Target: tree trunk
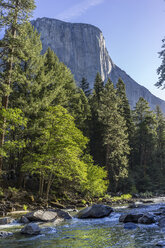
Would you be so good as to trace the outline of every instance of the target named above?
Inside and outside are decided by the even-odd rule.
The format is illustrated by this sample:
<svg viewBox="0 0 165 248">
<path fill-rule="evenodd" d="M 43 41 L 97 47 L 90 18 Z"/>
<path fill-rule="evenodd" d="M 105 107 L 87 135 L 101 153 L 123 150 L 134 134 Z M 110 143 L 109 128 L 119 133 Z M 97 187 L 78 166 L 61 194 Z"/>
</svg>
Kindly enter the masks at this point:
<svg viewBox="0 0 165 248">
<path fill-rule="evenodd" d="M 49 193 L 52 182 L 52 173 L 51 171 L 50 175 L 47 186 L 46 195 L 46 199 L 48 202 Z"/>
<path fill-rule="evenodd" d="M 43 196 L 44 182 L 44 177 L 42 173 L 40 176 L 39 192 L 39 196 L 42 197 Z"/>
</svg>

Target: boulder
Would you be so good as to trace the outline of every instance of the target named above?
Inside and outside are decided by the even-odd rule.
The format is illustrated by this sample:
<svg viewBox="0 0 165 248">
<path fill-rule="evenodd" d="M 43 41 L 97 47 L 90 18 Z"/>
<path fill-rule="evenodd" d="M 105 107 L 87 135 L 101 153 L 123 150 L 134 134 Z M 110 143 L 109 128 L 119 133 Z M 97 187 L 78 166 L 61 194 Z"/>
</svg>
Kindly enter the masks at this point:
<svg viewBox="0 0 165 248">
<path fill-rule="evenodd" d="M 156 222 L 154 216 L 150 214 L 146 213 L 147 214 L 143 214 L 143 216 L 138 219 L 138 223 L 143 224 L 151 224 Z"/>
<path fill-rule="evenodd" d="M 156 245 L 156 247 L 161 247 L 165 248 L 165 241 L 159 241 Z"/>
<path fill-rule="evenodd" d="M 58 217 L 65 220 L 70 219 L 72 219 L 71 215 L 69 213 L 62 210 L 56 210 Z"/>
<path fill-rule="evenodd" d="M 159 219 L 158 224 L 161 228 L 165 227 L 165 217 L 163 217 Z"/>
<path fill-rule="evenodd" d="M 24 216 L 22 216 L 19 220 L 20 223 L 27 224 L 29 223 L 29 220 Z"/>
<path fill-rule="evenodd" d="M 5 238 L 9 237 L 13 235 L 13 233 L 4 231 L 0 231 L 0 238 Z"/>
<path fill-rule="evenodd" d="M 127 229 L 132 230 L 137 228 L 137 225 L 133 223 L 129 222 L 128 222 L 124 224 L 124 229 Z"/>
<path fill-rule="evenodd" d="M 77 217 L 81 219 L 86 218 L 100 218 L 104 217 L 109 216 L 112 211 L 113 213 L 113 209 L 110 206 L 98 204 L 95 204 L 91 206 L 84 209 L 79 212 L 76 216 Z"/>
<path fill-rule="evenodd" d="M 36 211 L 34 211 L 26 214 L 25 217 L 30 221 L 38 221 L 49 222 L 53 222 L 57 217 L 57 212 L 50 211 L 38 210 Z"/>
<path fill-rule="evenodd" d="M 35 223 L 30 223 L 28 224 L 22 229 L 21 230 L 22 235 L 23 234 L 32 235 L 36 235 L 40 234 L 41 230 L 39 226 Z"/>
<path fill-rule="evenodd" d="M 14 221 L 14 219 L 9 217 L 4 217 L 6 218 L 0 218 L 0 225 L 4 225 L 13 223 Z"/>
<path fill-rule="evenodd" d="M 140 218 L 144 215 L 142 214 L 136 214 L 130 213 L 128 214 L 122 214 L 119 218 L 119 222 L 124 222 L 125 223 L 129 222 L 138 223 L 139 218 Z"/>
<path fill-rule="evenodd" d="M 64 220 L 66 219 L 70 219 L 72 218 L 69 213 L 66 212 L 62 210 L 36 210 L 38 211 L 34 211 L 25 215 L 24 217 L 25 217 L 30 221 L 36 221 L 49 222 L 53 222 L 57 219 L 59 218 Z"/>
</svg>

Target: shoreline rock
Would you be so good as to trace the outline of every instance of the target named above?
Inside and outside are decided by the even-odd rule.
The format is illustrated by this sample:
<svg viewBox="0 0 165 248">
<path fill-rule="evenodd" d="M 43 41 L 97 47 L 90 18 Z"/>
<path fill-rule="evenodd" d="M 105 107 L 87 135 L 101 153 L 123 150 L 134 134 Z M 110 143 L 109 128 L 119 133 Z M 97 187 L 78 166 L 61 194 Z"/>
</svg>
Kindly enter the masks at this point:
<svg viewBox="0 0 165 248">
<path fill-rule="evenodd" d="M 95 204 L 82 210 L 77 213 L 76 217 L 81 219 L 88 218 L 101 218 L 111 215 L 109 214 L 113 212 L 113 210 L 110 206 L 98 204 Z"/>
</svg>

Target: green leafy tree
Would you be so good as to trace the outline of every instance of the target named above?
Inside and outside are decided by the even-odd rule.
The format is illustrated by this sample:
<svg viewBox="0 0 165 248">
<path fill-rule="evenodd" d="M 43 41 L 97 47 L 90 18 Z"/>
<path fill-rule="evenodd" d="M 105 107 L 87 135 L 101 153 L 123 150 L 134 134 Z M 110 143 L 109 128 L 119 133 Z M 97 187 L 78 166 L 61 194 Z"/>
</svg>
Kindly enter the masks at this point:
<svg viewBox="0 0 165 248">
<path fill-rule="evenodd" d="M 123 117 L 118 110 L 118 97 L 115 90 L 112 81 L 108 80 L 103 91 L 100 96 L 100 105 L 98 111 L 99 117 L 101 122 L 103 126 L 103 139 L 105 150 L 105 162 L 106 168 L 108 172 L 108 176 L 110 184 L 110 191 L 117 191 L 118 189 L 119 180 L 123 178 L 127 177 L 128 171 L 128 156 L 129 152 L 128 137 L 127 131 L 126 122 Z"/>
<path fill-rule="evenodd" d="M 83 158 L 83 160 L 87 166 L 87 177 L 86 194 L 87 196 L 92 197 L 104 196 L 106 192 L 108 187 L 107 172 L 104 168 L 94 164 L 94 162 L 92 158 L 89 154 L 85 154 Z"/>
<path fill-rule="evenodd" d="M 38 153 L 33 152 L 28 157 L 24 165 L 23 170 L 40 175 L 40 182 L 39 193 L 42 197 L 43 193 L 45 183 L 46 185 L 46 199 L 48 199 L 50 189 L 54 181 L 62 181 L 63 185 L 65 181 L 65 189 L 70 188 L 74 189 L 75 191 L 82 192 L 86 190 L 88 185 L 87 176 L 88 172 L 87 169 L 87 165 L 84 161 L 83 156 L 83 152 L 86 147 L 88 140 L 82 133 L 75 125 L 73 117 L 65 109 L 59 105 L 55 107 L 49 107 L 48 111 L 44 119 L 45 127 L 42 131 L 42 134 L 39 139 L 36 139 L 36 144 L 38 148 Z"/>
</svg>

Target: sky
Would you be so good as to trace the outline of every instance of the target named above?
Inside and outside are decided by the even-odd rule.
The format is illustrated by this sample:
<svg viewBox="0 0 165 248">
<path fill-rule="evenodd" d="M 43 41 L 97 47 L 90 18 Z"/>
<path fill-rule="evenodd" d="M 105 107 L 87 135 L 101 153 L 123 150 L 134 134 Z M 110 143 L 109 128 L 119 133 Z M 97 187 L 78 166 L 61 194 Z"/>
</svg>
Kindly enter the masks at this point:
<svg viewBox="0 0 165 248">
<path fill-rule="evenodd" d="M 162 40 L 165 36 L 165 0 L 59 0 L 36 0 L 36 8 L 34 12 L 33 19 L 40 17 L 46 17 L 58 19 L 74 23 L 88 23 L 99 27 L 103 33 L 108 51 L 114 63 L 122 69 L 136 81 L 150 90 L 155 95 L 165 100 L 165 90 L 158 89 L 153 85 L 158 81 L 157 69 L 161 63 L 158 53 L 161 49 L 162 44 Z"/>
</svg>

